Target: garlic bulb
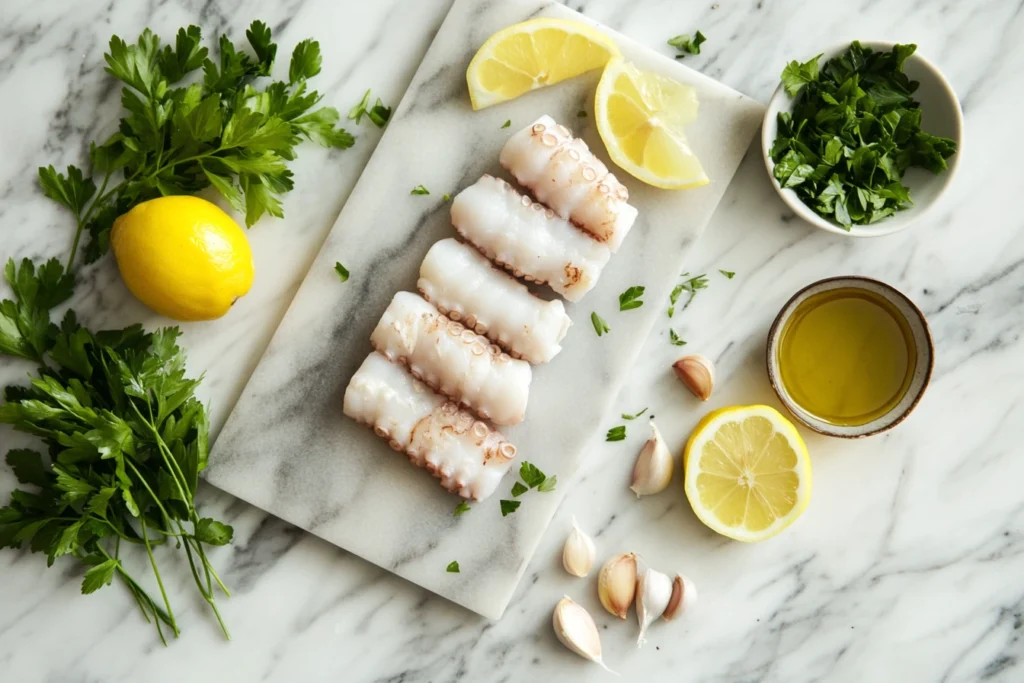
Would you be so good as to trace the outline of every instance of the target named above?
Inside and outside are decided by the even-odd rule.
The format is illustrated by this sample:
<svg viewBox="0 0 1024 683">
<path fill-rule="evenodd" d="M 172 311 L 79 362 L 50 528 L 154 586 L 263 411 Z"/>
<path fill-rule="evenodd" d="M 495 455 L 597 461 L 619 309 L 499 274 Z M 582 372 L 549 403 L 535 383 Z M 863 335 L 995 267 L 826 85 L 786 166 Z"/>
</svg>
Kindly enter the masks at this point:
<svg viewBox="0 0 1024 683">
<path fill-rule="evenodd" d="M 671 480 L 674 468 L 673 458 L 653 420 L 650 420 L 651 435 L 639 453 L 633 472 L 632 483 L 630 488 L 638 497 L 658 493 L 667 488 Z"/>
<path fill-rule="evenodd" d="M 569 574 L 579 577 L 586 577 L 594 563 L 596 552 L 593 540 L 579 528 L 573 516 L 572 523 L 573 527 L 563 547 L 562 559 L 564 568 Z"/>
<path fill-rule="evenodd" d="M 557 638 L 566 647 L 578 655 L 596 663 L 609 672 L 614 673 L 603 661 L 599 632 L 595 623 L 587 611 L 566 596 L 556 604 L 552 619 L 553 627 Z"/>
<path fill-rule="evenodd" d="M 673 364 L 673 369 L 679 378 L 693 394 L 703 401 L 707 401 L 711 396 L 714 385 L 714 364 L 704 356 L 697 354 L 683 357 Z"/>
<path fill-rule="evenodd" d="M 653 621 L 662 616 L 670 603 L 673 591 L 673 581 L 669 576 L 650 568 L 645 568 L 637 582 L 636 611 L 640 628 L 637 644 L 640 648 L 646 641 L 646 630 Z"/>
<path fill-rule="evenodd" d="M 666 621 L 670 621 L 690 607 L 696 602 L 697 596 L 696 588 L 692 581 L 681 574 L 677 574 L 673 581 L 671 597 L 667 606 L 662 616 Z"/>
<path fill-rule="evenodd" d="M 610 613 L 622 619 L 626 618 L 629 608 L 633 602 L 637 587 L 637 556 L 632 553 L 622 553 L 611 558 L 603 565 L 598 578 L 598 593 L 601 604 Z"/>
</svg>

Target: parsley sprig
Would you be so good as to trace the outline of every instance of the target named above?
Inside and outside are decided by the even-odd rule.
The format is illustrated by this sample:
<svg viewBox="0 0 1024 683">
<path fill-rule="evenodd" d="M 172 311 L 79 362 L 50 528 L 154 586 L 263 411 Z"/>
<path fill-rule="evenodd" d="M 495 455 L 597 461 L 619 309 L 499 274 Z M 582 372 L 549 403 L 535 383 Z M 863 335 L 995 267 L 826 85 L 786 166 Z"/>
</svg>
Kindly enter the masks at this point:
<svg viewBox="0 0 1024 683">
<path fill-rule="evenodd" d="M 947 168 L 947 160 L 958 150 L 955 141 L 927 133 L 921 129 L 922 113 L 919 103 L 912 96 L 919 86 L 904 73 L 903 64 L 915 51 L 917 46 L 896 44 L 890 51 L 874 51 L 854 41 L 846 52 L 818 67 L 821 54 L 804 63 L 795 61 L 786 66 L 781 79 L 789 96 L 799 96 L 793 111 L 778 114 L 778 132 L 770 152 L 774 165 L 773 175 L 783 188 L 790 188 L 817 214 L 833 220 L 847 230 L 856 224 L 873 224 L 913 204 L 908 187 L 902 184 L 902 176 L 910 167 L 920 167 L 938 174 Z"/>
<path fill-rule="evenodd" d="M 286 163 L 296 157 L 295 148 L 304 137 L 326 147 L 349 148 L 355 139 L 338 124 L 339 114 L 333 107 L 316 107 L 323 95 L 307 89 L 307 81 L 322 70 L 319 43 L 309 39 L 299 42 L 291 56 L 287 80 L 268 82 L 278 49 L 266 24 L 254 20 L 246 34 L 252 55 L 237 49 L 226 35 L 219 36 L 217 60 L 202 43 L 201 30 L 195 26 L 179 29 L 173 45 L 161 45 L 159 38 L 147 28 L 132 45 L 115 35 L 110 39 L 106 71 L 123 84 L 120 100 L 126 111 L 116 132 L 103 142 L 90 144 L 90 174 L 70 165 L 63 174 L 51 166 L 39 168 L 39 181 L 45 195 L 72 211 L 78 225 L 65 271 L 72 270 L 83 234 L 90 236 L 84 252 L 88 263 L 107 253 L 113 220 L 136 204 L 163 195 L 192 194 L 212 185 L 238 211 L 243 213 L 248 227 L 265 214 L 283 217 L 281 197 L 293 188 L 292 174 Z"/>
</svg>

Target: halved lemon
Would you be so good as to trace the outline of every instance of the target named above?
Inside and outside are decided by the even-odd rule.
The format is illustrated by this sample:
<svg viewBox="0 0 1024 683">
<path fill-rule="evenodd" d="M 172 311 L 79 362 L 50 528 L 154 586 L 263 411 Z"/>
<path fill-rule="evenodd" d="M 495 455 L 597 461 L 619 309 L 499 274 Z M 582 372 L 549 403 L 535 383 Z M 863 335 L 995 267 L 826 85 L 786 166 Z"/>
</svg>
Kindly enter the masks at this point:
<svg viewBox="0 0 1024 683">
<path fill-rule="evenodd" d="M 473 110 L 478 110 L 512 99 L 532 90 L 544 87 L 604 66 L 612 58 L 619 55 L 619 50 L 611 39 L 586 24 L 568 20 L 549 18 L 537 18 L 513 25 L 492 35 L 477 52 L 467 69 L 467 80 Z"/>
<path fill-rule="evenodd" d="M 762 405 L 726 407 L 709 413 L 697 426 L 683 450 L 685 492 L 694 511 L 703 523 L 718 533 L 740 541 L 761 541 L 776 535 L 795 521 L 807 507 L 811 492 L 811 467 L 805 444 L 793 424 L 773 408 Z"/>
<path fill-rule="evenodd" d="M 687 189 L 707 184 L 709 180 L 686 138 L 684 128 L 697 118 L 699 105 L 696 89 L 655 73 L 642 71 L 620 57 L 609 62 L 598 85 L 595 102 L 595 115 L 600 135 L 613 161 L 626 171 L 643 182 L 663 189 Z"/>
</svg>

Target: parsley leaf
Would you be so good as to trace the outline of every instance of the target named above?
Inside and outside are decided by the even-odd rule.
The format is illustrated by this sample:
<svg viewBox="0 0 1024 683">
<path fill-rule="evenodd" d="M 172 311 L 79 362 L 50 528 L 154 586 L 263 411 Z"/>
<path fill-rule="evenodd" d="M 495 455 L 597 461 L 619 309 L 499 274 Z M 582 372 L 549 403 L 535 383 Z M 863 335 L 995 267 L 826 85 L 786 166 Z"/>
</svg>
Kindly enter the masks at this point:
<svg viewBox="0 0 1024 683">
<path fill-rule="evenodd" d="M 458 561 L 452 561 L 447 565 L 446 572 L 451 573 L 460 573 L 460 569 Z"/>
<path fill-rule="evenodd" d="M 4 276 L 15 294 L 15 300 L 0 300 L 0 353 L 32 360 L 39 362 L 49 347 L 51 335 L 50 310 L 72 296 L 74 284 L 73 276 L 66 273 L 57 259 L 52 259 L 38 268 L 28 259 L 23 259 L 20 265 L 16 267 L 14 260 L 9 258 L 4 270 Z"/>
<path fill-rule="evenodd" d="M 379 97 L 378 97 L 374 106 L 367 113 L 368 118 L 379 128 L 383 128 L 390 119 L 392 112 L 392 107 L 385 106 Z"/>
<path fill-rule="evenodd" d="M 619 301 L 620 311 L 624 311 L 634 309 L 644 305 L 640 298 L 644 293 L 646 287 L 640 286 L 632 286 L 619 295 Z"/>
<path fill-rule="evenodd" d="M 726 277 L 728 279 L 733 279 L 736 273 L 734 271 L 730 271 L 719 269 L 719 273 Z"/>
<path fill-rule="evenodd" d="M 669 45 L 677 49 L 681 53 L 675 57 L 678 59 L 685 57 L 685 53 L 696 55 L 700 54 L 700 45 L 706 41 L 706 38 L 699 29 L 692 38 L 687 34 L 678 35 L 672 38 L 667 41 Z"/>
<path fill-rule="evenodd" d="M 612 442 L 624 440 L 626 436 L 626 428 L 623 424 L 609 429 L 606 435 L 606 441 Z"/>
<path fill-rule="evenodd" d="M 335 270 L 340 278 L 341 282 L 346 282 L 349 278 L 350 274 L 346 267 L 340 262 L 336 262 L 335 266 Z"/>
<path fill-rule="evenodd" d="M 518 497 L 529 490 L 529 488 L 520 482 L 515 482 L 511 490 L 511 495 L 514 497 Z"/>
<path fill-rule="evenodd" d="M 519 475 L 529 488 L 535 488 L 545 481 L 546 475 L 530 462 L 524 461 L 521 465 Z"/>
<path fill-rule="evenodd" d="M 500 504 L 501 512 L 503 517 L 513 513 L 518 509 L 521 504 L 521 501 L 515 500 L 517 501 L 501 499 Z"/>
<path fill-rule="evenodd" d="M 543 492 L 550 492 L 556 489 L 557 482 L 557 478 L 556 474 L 546 478 L 542 483 L 538 485 L 538 491 Z"/>
<path fill-rule="evenodd" d="M 470 510 L 471 506 L 467 502 L 463 500 L 458 504 L 453 512 L 453 517 L 457 517 Z"/>
<path fill-rule="evenodd" d="M 642 415 L 647 412 L 648 408 L 646 407 L 638 412 L 632 415 L 624 413 L 621 415 L 622 419 L 629 420 L 634 420 Z"/>
<path fill-rule="evenodd" d="M 919 85 L 903 72 L 903 63 L 917 48 L 913 45 L 897 45 L 887 51 L 875 51 L 854 41 L 845 52 L 820 66 L 820 55 L 805 63 L 791 62 L 782 73 L 782 81 L 787 93 L 796 100 L 792 111 L 778 114 L 778 132 L 769 153 L 775 165 L 772 173 L 781 187 L 792 189 L 811 210 L 847 229 L 855 225 L 873 224 L 913 204 L 908 187 L 902 185 L 902 176 L 910 167 L 920 167 L 938 174 L 947 168 L 947 159 L 957 152 L 955 141 L 929 134 L 921 130 L 921 107 L 912 97 Z"/>
<path fill-rule="evenodd" d="M 371 94 L 371 90 L 367 88 L 360 102 L 358 103 L 349 110 L 347 118 L 354 121 L 359 124 L 363 115 L 367 114 Z"/>
<path fill-rule="evenodd" d="M 683 346 L 687 344 L 687 342 L 677 335 L 677 334 L 674 330 L 670 329 L 669 332 L 670 344 L 677 346 Z"/>
<path fill-rule="evenodd" d="M 320 73 L 322 61 L 319 43 L 310 39 L 306 39 L 299 42 L 294 49 L 289 68 L 289 83 L 293 84 L 313 77 Z M 270 32 L 266 30 L 266 38 L 269 43 Z"/>
<path fill-rule="evenodd" d="M 670 294 L 670 306 L 668 309 L 668 317 L 673 317 L 678 300 L 683 292 L 687 292 L 689 295 L 684 305 L 682 310 L 685 310 L 691 303 L 697 292 L 702 289 L 706 289 L 708 285 L 708 281 L 704 273 L 690 278 L 689 278 L 674 288 Z M 689 273 L 683 273 L 680 277 L 687 277 Z"/>
<path fill-rule="evenodd" d="M 501 127 L 501 129 L 504 129 L 510 127 L 511 123 L 511 122 L 510 118 L 508 121 L 507 119 Z"/>
<path fill-rule="evenodd" d="M 430 193 L 428 189 L 422 185 L 418 185 L 411 190 L 410 194 L 415 195 L 429 195 Z"/>
<path fill-rule="evenodd" d="M 595 331 L 599 337 L 606 333 L 610 332 L 610 329 L 607 324 L 596 312 L 592 312 L 591 319 Z"/>
</svg>

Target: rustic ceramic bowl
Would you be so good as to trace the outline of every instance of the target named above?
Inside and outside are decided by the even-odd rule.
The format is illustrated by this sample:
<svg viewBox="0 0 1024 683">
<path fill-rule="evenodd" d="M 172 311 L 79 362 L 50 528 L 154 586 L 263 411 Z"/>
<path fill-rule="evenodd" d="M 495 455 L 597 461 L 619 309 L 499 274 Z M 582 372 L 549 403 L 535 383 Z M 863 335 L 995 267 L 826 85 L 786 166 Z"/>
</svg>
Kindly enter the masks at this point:
<svg viewBox="0 0 1024 683">
<path fill-rule="evenodd" d="M 817 227 L 836 234 L 855 237 L 872 237 L 886 235 L 905 229 L 928 213 L 951 183 L 963 154 L 963 124 L 960 103 L 950 84 L 934 64 L 916 52 L 904 62 L 904 71 L 909 78 L 921 83 L 913 96 L 921 105 L 923 130 L 931 134 L 950 138 L 957 143 L 957 152 L 947 160 L 948 168 L 938 175 L 924 169 L 911 168 L 903 175 L 903 184 L 909 187 L 914 205 L 872 225 L 855 225 L 849 230 L 834 222 L 819 215 L 802 202 L 793 189 L 783 189 L 773 175 L 775 165 L 769 153 L 778 131 L 778 113 L 792 112 L 797 98 L 790 97 L 780 83 L 768 104 L 762 125 L 762 149 L 764 161 L 771 181 L 783 200 L 799 217 Z M 820 65 L 848 50 L 851 43 L 847 42 L 824 51 Z M 895 43 L 880 41 L 861 41 L 862 45 L 877 51 L 890 51 Z"/>
<path fill-rule="evenodd" d="M 904 420 L 918 404 L 930 380 L 933 367 L 934 348 L 928 326 L 923 314 L 911 300 L 894 288 L 877 280 L 856 276 L 845 276 L 820 280 L 797 292 L 785 305 L 775 319 L 769 331 L 767 347 L 767 365 L 770 382 L 779 399 L 796 419 L 811 429 L 825 435 L 846 438 L 860 438 L 876 434 L 892 428 Z M 866 424 L 853 426 L 837 425 L 827 422 L 807 411 L 793 399 L 782 382 L 778 359 L 778 352 L 785 324 L 800 303 L 815 294 L 841 288 L 855 288 L 875 293 L 890 302 L 908 322 L 917 352 L 915 370 L 908 389 L 900 401 L 887 413 Z"/>
</svg>

